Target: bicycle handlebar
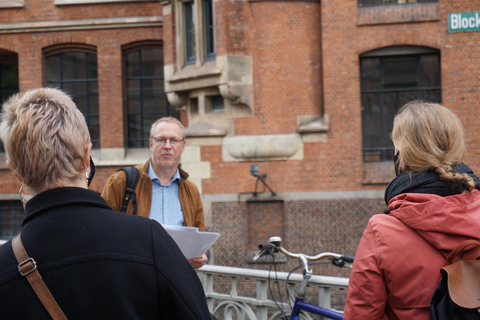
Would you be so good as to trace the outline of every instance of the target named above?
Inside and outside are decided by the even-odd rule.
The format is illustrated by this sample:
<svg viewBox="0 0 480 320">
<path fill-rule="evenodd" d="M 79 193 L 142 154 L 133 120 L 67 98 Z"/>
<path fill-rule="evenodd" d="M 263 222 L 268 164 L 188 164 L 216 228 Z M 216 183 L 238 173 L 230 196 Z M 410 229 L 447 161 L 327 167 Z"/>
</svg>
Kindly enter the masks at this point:
<svg viewBox="0 0 480 320">
<path fill-rule="evenodd" d="M 296 258 L 304 257 L 306 260 L 313 261 L 327 258 L 331 259 L 333 264 L 340 267 L 343 267 L 345 262 L 353 263 L 354 257 L 352 256 L 334 253 L 328 252 L 321 253 L 314 256 L 311 256 L 299 253 L 294 253 L 290 252 L 280 245 L 281 238 L 275 236 L 275 241 L 270 242 L 272 243 L 259 244 L 258 248 L 261 252 L 257 255 L 257 259 L 262 256 L 274 252 L 281 252 L 289 257 Z"/>
</svg>

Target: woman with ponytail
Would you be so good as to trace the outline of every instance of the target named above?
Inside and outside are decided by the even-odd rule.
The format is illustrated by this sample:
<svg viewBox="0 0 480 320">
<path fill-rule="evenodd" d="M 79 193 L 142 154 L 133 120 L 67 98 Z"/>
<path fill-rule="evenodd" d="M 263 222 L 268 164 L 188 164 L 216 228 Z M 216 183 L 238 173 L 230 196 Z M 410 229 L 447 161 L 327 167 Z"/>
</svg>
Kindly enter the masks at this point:
<svg viewBox="0 0 480 320">
<path fill-rule="evenodd" d="M 425 320 L 430 319 L 429 307 L 431 298 L 441 278 L 440 269 L 446 260 L 443 253 L 452 251 L 462 242 L 468 239 L 480 240 L 480 184 L 480 180 L 467 165 L 462 162 L 466 151 L 462 124 L 455 114 L 441 104 L 413 101 L 402 107 L 396 115 L 391 136 L 396 150 L 394 161 L 396 177 L 387 187 L 385 193 L 385 201 L 389 209 L 388 213 L 371 216 L 356 253 L 349 284 L 344 319 L 406 319 Z"/>
</svg>

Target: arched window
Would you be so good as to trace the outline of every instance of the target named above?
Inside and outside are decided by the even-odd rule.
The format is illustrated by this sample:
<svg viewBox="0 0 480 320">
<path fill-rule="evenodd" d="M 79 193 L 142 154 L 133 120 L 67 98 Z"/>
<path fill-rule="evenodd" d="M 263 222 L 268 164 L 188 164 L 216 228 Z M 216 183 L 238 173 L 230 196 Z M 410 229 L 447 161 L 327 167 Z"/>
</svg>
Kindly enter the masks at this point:
<svg viewBox="0 0 480 320">
<path fill-rule="evenodd" d="M 394 46 L 368 52 L 360 56 L 361 92 L 363 147 L 364 162 L 392 160 L 394 153 L 394 146 L 389 136 L 393 128 L 393 119 L 398 109 L 406 103 L 413 100 L 422 99 L 441 103 L 441 87 L 440 54 L 438 50 L 424 47 L 410 46 Z"/>
<path fill-rule="evenodd" d="M 12 94 L 18 93 L 19 89 L 18 66 L 18 57 L 17 53 L 5 50 L 0 50 L 0 103 L 2 103 L 8 99 Z M 0 142 L 0 152 L 4 152 L 3 143 Z"/>
<path fill-rule="evenodd" d="M 46 78 L 47 86 L 60 88 L 71 96 L 79 109 L 85 117 L 87 125 L 89 129 L 93 148 L 100 148 L 100 134 L 99 117 L 97 57 L 95 47 L 81 44 L 73 44 L 71 45 L 66 45 L 50 47 L 43 50 L 46 61 Z"/>
<path fill-rule="evenodd" d="M 125 98 L 127 126 L 127 146 L 133 148 L 149 147 L 150 129 L 152 124 L 158 119 L 165 116 L 170 116 L 180 119 L 180 113 L 168 103 L 164 89 L 163 58 L 163 48 L 160 41 L 150 41 L 123 46 L 124 59 Z"/>
</svg>

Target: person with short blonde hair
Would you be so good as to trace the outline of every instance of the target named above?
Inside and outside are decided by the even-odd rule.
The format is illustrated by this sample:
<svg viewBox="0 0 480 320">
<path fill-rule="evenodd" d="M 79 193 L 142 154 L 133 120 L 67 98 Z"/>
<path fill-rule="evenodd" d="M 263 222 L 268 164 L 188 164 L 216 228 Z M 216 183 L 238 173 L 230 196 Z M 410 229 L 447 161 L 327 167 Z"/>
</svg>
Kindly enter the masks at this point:
<svg viewBox="0 0 480 320">
<path fill-rule="evenodd" d="M 25 216 L 20 237 L 28 256 L 35 261 L 37 270 L 67 319 L 181 319 L 204 320 L 211 319 L 203 289 L 198 277 L 175 243 L 157 221 L 114 212 L 98 194 L 88 189 L 88 183 L 93 177 L 93 162 L 90 156 L 91 147 L 90 136 L 83 116 L 69 96 L 60 90 L 51 88 L 38 88 L 11 97 L 3 106 L 0 127 L 0 137 L 5 146 L 7 163 L 11 170 L 31 192 L 33 197 L 25 203 Z M 22 272 L 16 259 L 11 240 L 0 246 L 0 314 L 2 319 L 28 319 L 45 320 L 51 317 Z"/>
<path fill-rule="evenodd" d="M 430 300 L 441 278 L 440 269 L 445 264 L 445 258 L 442 252 L 450 252 L 467 239 L 480 240 L 480 202 L 479 179 L 463 161 L 466 151 L 462 124 L 456 115 L 447 108 L 437 103 L 418 101 L 412 101 L 401 108 L 395 117 L 393 130 L 391 135 L 396 151 L 394 162 L 396 177 L 387 187 L 385 193 L 385 201 L 389 209 L 388 214 L 378 214 L 371 217 L 366 227 L 356 253 L 350 278 L 344 315 L 344 320 L 361 319 L 379 320 L 390 319 L 406 319 L 425 320 L 430 319 Z"/>
<path fill-rule="evenodd" d="M 69 97 L 61 91 L 49 88 L 27 91 L 24 95 L 13 95 L 3 106 L 3 115 L 0 130 L 0 135 L 4 144 L 9 165 L 14 172 L 21 177 L 32 193 L 69 184 L 75 185 L 85 183 L 86 164 L 89 160 L 91 146 L 89 133 L 83 116 Z M 84 158 L 87 151 L 88 159 Z"/>
</svg>

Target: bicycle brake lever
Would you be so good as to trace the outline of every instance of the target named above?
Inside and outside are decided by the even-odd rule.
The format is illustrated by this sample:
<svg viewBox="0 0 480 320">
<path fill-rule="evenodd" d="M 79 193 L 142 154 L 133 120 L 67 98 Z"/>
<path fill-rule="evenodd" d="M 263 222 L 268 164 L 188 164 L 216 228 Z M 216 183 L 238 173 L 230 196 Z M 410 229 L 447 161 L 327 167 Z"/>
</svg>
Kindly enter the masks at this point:
<svg viewBox="0 0 480 320">
<path fill-rule="evenodd" d="M 342 259 L 329 258 L 329 259 L 332 263 L 334 265 L 338 267 L 344 267 L 345 265 L 345 261 Z"/>
</svg>

